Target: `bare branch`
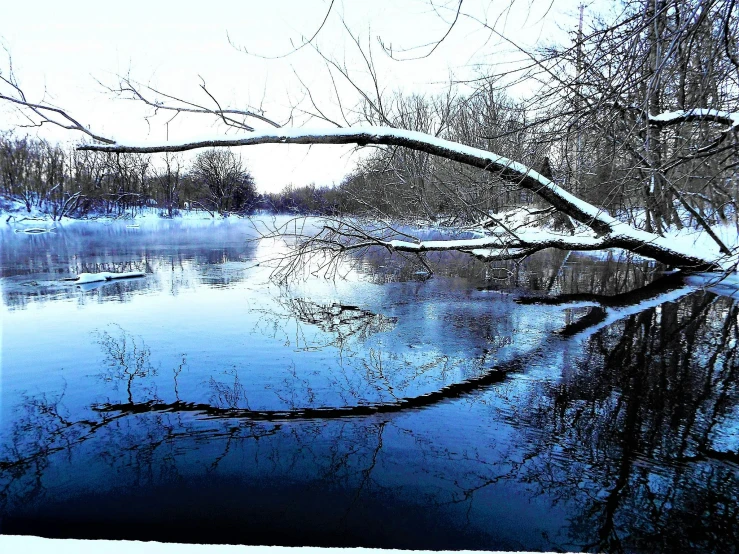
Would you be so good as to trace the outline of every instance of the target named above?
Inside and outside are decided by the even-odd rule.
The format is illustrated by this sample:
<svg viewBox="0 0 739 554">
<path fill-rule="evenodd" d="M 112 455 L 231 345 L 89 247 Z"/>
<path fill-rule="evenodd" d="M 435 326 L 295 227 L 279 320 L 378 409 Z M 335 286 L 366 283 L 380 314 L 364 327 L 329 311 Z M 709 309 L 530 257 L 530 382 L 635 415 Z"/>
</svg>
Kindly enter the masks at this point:
<svg viewBox="0 0 739 554">
<path fill-rule="evenodd" d="M 74 130 L 82 132 L 95 140 L 107 144 L 115 144 L 114 140 L 95 134 L 62 109 L 50 105 L 30 102 L 26 98 L 26 96 L 14 78 L 11 69 L 11 73 L 7 78 L 0 73 L 0 82 L 4 83 L 9 86 L 16 95 L 13 96 L 0 92 L 0 100 L 6 100 L 22 108 L 26 108 L 41 119 L 36 125 L 41 126 L 46 123 L 60 127 L 69 130 Z M 61 117 L 62 121 L 52 118 L 52 114 Z"/>
<path fill-rule="evenodd" d="M 335 0 L 331 0 L 330 4 L 320 25 L 310 38 L 288 52 L 287 53 L 274 56 L 267 56 L 248 51 L 245 47 L 236 45 L 227 32 L 227 38 L 230 45 L 243 53 L 257 57 L 262 59 L 271 60 L 279 59 L 287 57 L 297 52 L 308 45 L 312 45 L 313 41 L 318 35 L 324 27 L 333 8 Z"/>
<path fill-rule="evenodd" d="M 231 116 L 240 116 L 259 120 L 276 128 L 281 128 L 282 125 L 263 115 L 252 110 L 222 109 L 219 102 L 215 98 L 205 87 L 204 80 L 200 86 L 216 104 L 218 109 L 212 109 L 167 93 L 150 86 L 139 83 L 127 77 L 120 77 L 119 84 L 116 88 L 98 82 L 102 86 L 114 94 L 134 100 L 140 101 L 158 111 L 163 110 L 175 112 L 175 115 L 182 113 L 189 113 L 213 115 L 223 120 L 227 125 L 249 131 L 254 131 L 253 127 Z M 172 105 L 152 99 L 145 95 L 145 90 L 179 104 Z"/>
</svg>

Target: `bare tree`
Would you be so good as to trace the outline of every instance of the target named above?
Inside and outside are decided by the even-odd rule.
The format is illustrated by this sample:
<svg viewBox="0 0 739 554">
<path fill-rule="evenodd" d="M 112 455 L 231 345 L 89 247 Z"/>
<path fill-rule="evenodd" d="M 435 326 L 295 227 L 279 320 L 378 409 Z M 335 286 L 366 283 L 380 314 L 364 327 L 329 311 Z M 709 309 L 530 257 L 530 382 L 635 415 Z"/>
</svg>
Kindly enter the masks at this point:
<svg viewBox="0 0 739 554">
<path fill-rule="evenodd" d="M 559 152 L 552 158 L 567 189 L 591 202 L 595 202 L 614 213 L 619 212 L 648 231 L 661 235 L 669 227 L 682 225 L 680 211 L 687 211 L 696 223 L 708 231 L 712 215 L 725 219 L 727 205 L 735 211 L 734 199 L 728 190 L 739 160 L 737 137 L 739 102 L 739 69 L 734 62 L 739 21 L 733 0 L 705 2 L 693 0 L 626 1 L 616 14 L 589 14 L 570 44 L 551 46 L 532 53 L 508 39 L 531 63 L 514 77 L 540 82 L 539 90 L 527 100 L 536 115 L 530 125 L 546 130 L 547 143 Z M 717 240 L 717 244 L 725 254 L 729 250 Z"/>
<path fill-rule="evenodd" d="M 256 189 L 253 179 L 244 166 L 240 157 L 236 156 L 231 150 L 210 149 L 199 154 L 194 161 L 192 171 L 192 176 L 195 181 L 204 185 L 207 192 L 206 202 L 219 213 L 247 211 L 252 207 L 256 197 Z"/>
<path fill-rule="evenodd" d="M 322 132 L 292 130 L 288 131 L 255 133 L 240 139 L 222 139 L 146 147 L 118 145 L 113 146 L 91 145 L 79 147 L 84 150 L 131 153 L 178 152 L 201 148 L 244 146 L 259 144 L 371 144 L 399 146 L 445 158 L 490 172 L 500 178 L 538 195 L 558 210 L 589 228 L 591 234 L 576 236 L 557 235 L 546 232 L 513 233 L 505 229 L 494 228 L 493 233 L 483 238 L 429 243 L 393 241 L 384 241 L 369 235 L 353 234 L 345 235 L 334 228 L 330 229 L 330 236 L 308 238 L 308 244 L 340 253 L 370 246 L 382 246 L 396 251 L 419 252 L 434 250 L 458 250 L 486 259 L 516 259 L 548 247 L 576 250 L 596 250 L 614 247 L 619 247 L 648 256 L 673 266 L 705 270 L 720 269 L 722 256 L 686 250 L 662 237 L 636 229 L 609 215 L 603 210 L 576 197 L 537 172 L 521 164 L 483 150 L 462 145 L 420 133 L 383 127 L 360 127 Z M 484 228 L 490 227 L 489 217 L 479 223 Z"/>
<path fill-rule="evenodd" d="M 160 192 L 163 196 L 168 216 L 172 218 L 174 210 L 178 207 L 178 198 L 182 183 L 181 172 L 182 168 L 180 158 L 166 153 L 163 159 L 164 166 L 156 171 L 154 179 Z"/>
</svg>

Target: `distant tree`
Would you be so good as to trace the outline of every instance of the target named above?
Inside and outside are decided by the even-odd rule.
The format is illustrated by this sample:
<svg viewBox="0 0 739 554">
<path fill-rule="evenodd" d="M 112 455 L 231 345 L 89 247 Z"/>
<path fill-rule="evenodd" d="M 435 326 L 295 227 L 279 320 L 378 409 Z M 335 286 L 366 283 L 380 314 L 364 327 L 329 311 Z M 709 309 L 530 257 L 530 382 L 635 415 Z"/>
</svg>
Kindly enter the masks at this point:
<svg viewBox="0 0 739 554">
<path fill-rule="evenodd" d="M 182 184 L 181 165 L 180 157 L 168 154 L 163 157 L 163 167 L 156 171 L 154 178 L 155 184 L 159 194 L 163 197 L 163 203 L 167 210 L 168 216 L 172 218 L 174 209 L 179 206 L 179 195 Z"/>
<path fill-rule="evenodd" d="M 250 211 L 253 207 L 257 198 L 255 183 L 251 175 L 243 164 L 241 158 L 236 156 L 231 150 L 217 149 L 211 149 L 200 153 L 194 160 L 191 175 L 195 183 L 203 187 L 204 198 L 202 203 L 207 207 L 220 213 Z"/>
<path fill-rule="evenodd" d="M 130 211 L 130 215 L 135 215 L 136 210 L 146 205 L 149 195 L 148 189 L 152 168 L 151 155 L 132 155 L 121 155 L 109 156 L 106 161 L 107 167 L 107 190 L 102 196 L 107 199 L 107 212 L 114 212 L 121 217 Z"/>
<path fill-rule="evenodd" d="M 16 196 L 22 199 L 28 212 L 30 212 L 33 202 L 28 175 L 30 167 L 31 149 L 28 139 L 20 139 L 9 134 L 0 137 L 0 176 L 3 192 L 12 196 Z"/>
</svg>

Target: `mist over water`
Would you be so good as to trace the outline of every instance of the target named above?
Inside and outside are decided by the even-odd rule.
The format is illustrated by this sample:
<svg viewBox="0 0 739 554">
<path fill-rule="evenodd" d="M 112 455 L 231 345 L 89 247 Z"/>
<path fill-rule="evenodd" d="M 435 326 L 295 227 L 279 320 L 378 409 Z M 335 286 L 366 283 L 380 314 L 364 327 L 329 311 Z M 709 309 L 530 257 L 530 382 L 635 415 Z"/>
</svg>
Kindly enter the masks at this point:
<svg viewBox="0 0 739 554">
<path fill-rule="evenodd" d="M 0 386 L 0 533 L 72 538 L 119 538 L 183 542 L 450 549 L 670 552 L 677 551 L 728 552 L 738 543 L 739 444 L 736 346 L 739 310 L 733 300 L 690 289 L 649 262 L 609 252 L 600 259 L 547 250 L 520 264 L 484 264 L 454 253 L 430 256 L 436 272 L 430 280 L 413 261 L 389 260 L 384 249 L 347 262 L 342 279 L 306 278 L 282 287 L 271 281 L 268 259 L 283 251 L 278 241 L 256 241 L 253 221 L 148 221 L 140 225 L 77 223 L 35 236 L 0 230 L 0 285 L 2 289 L 2 370 Z M 145 278 L 80 285 L 63 279 L 97 271 L 142 271 Z"/>
</svg>

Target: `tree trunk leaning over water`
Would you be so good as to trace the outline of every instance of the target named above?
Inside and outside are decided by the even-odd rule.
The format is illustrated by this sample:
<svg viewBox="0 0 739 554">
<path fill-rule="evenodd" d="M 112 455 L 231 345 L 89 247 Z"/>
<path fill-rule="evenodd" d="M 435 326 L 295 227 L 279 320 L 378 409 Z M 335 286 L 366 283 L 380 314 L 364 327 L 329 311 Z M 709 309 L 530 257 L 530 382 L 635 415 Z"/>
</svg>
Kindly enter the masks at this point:
<svg viewBox="0 0 739 554">
<path fill-rule="evenodd" d="M 335 129 L 283 129 L 265 132 L 255 132 L 241 138 L 222 138 L 175 144 L 141 145 L 83 145 L 80 150 L 126 153 L 147 153 L 178 152 L 202 148 L 246 146 L 260 144 L 332 144 L 383 145 L 398 146 L 424 152 L 491 172 L 501 179 L 533 192 L 553 206 L 558 211 L 590 228 L 591 232 L 572 236 L 541 230 L 510 231 L 506 229 L 499 233 L 475 239 L 441 241 L 409 242 L 396 240 L 386 241 L 370 236 L 357 238 L 353 241 L 322 244 L 325 249 L 342 252 L 372 246 L 383 246 L 395 251 L 416 253 L 444 250 L 458 250 L 487 260 L 520 258 L 542 249 L 551 247 L 569 250 L 596 250 L 617 247 L 654 259 L 670 266 L 688 270 L 713 271 L 725 270 L 732 267 L 729 257 L 718 252 L 699 252 L 693 247 L 637 229 L 612 217 L 603 210 L 576 197 L 540 174 L 524 165 L 484 150 L 445 140 L 427 134 L 386 127 L 354 127 Z"/>
</svg>

